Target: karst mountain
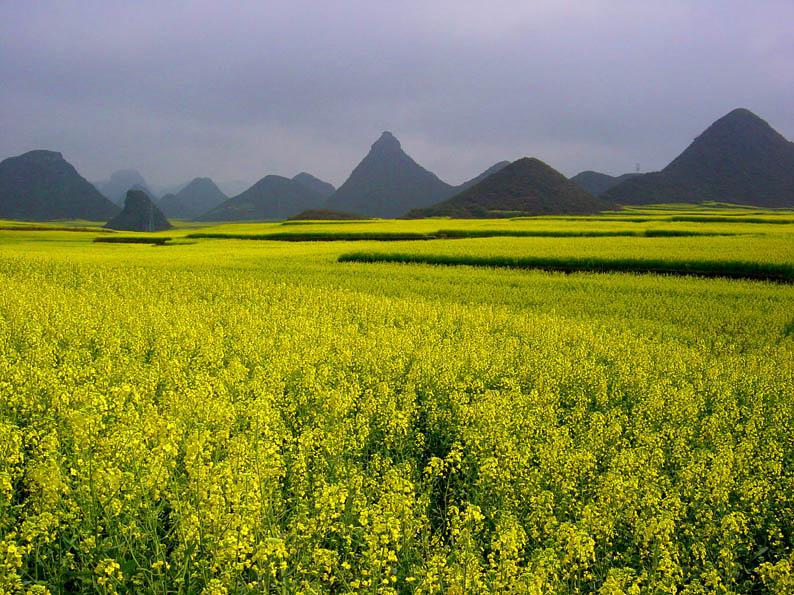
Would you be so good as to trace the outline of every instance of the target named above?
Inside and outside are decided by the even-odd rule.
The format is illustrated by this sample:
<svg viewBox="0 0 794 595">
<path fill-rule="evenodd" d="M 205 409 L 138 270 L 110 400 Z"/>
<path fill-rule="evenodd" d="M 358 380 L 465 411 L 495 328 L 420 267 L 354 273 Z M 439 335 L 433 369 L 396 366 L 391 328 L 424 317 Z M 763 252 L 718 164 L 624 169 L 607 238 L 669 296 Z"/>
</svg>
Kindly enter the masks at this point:
<svg viewBox="0 0 794 595">
<path fill-rule="evenodd" d="M 333 185 L 318 178 L 306 172 L 301 172 L 291 179 L 313 190 L 319 194 L 325 199 L 331 196 L 336 190 Z"/>
<path fill-rule="evenodd" d="M 126 195 L 123 210 L 106 224 L 106 228 L 117 230 L 143 232 L 153 232 L 166 230 L 172 227 L 164 215 L 151 198 L 143 190 L 129 190 Z"/>
<path fill-rule="evenodd" d="M 106 221 L 120 211 L 112 201 L 122 202 L 130 189 L 140 190 L 156 201 L 167 217 L 208 221 L 274 220 L 290 218 L 309 209 L 315 216 L 339 213 L 368 217 L 432 216 L 497 217 L 505 213 L 540 214 L 585 214 L 620 205 L 719 202 L 775 208 L 794 208 L 794 144 L 749 110 L 739 107 L 714 122 L 662 171 L 614 176 L 586 170 L 568 180 L 539 160 L 526 158 L 511 163 L 500 162 L 458 187 L 448 184 L 410 158 L 393 134 L 384 131 L 339 189 L 303 171 L 291 179 L 271 174 L 230 199 L 208 178 L 198 178 L 158 201 L 141 174 L 135 169 L 117 170 L 105 181 L 90 184 L 58 153 L 41 149 L 0 161 L 0 218 L 26 220 L 80 219 Z"/>
<path fill-rule="evenodd" d="M 82 219 L 92 221 L 104 221 L 116 214 L 120 209 L 102 195 L 94 186 L 79 174 L 71 164 L 67 162 L 59 152 L 44 150 L 34 150 L 18 156 L 8 158 L 0 162 L 0 218 L 20 220 L 37 221 L 64 219 Z"/>
<path fill-rule="evenodd" d="M 473 186 L 486 178 L 492 174 L 497 172 L 510 164 L 510 161 L 501 161 L 496 163 L 475 177 L 457 186 L 452 187 L 449 197 L 456 195 Z"/>
<path fill-rule="evenodd" d="M 107 198 L 117 205 L 123 205 L 128 190 L 133 189 L 141 190 L 147 193 L 147 195 L 156 200 L 157 196 L 150 188 L 142 174 L 137 169 L 121 169 L 113 172 L 108 180 L 94 182 L 94 186 Z"/>
<path fill-rule="evenodd" d="M 275 220 L 286 219 L 307 209 L 320 208 L 325 200 L 323 196 L 300 182 L 279 175 L 268 175 L 242 193 L 225 201 L 216 207 L 198 217 L 197 220 L 206 221 Z"/>
<path fill-rule="evenodd" d="M 564 214 L 581 215 L 592 214 L 612 207 L 610 203 L 585 191 L 557 171 L 538 159 L 525 157 L 509 164 L 462 192 L 447 200 L 428 208 L 412 210 L 407 214 L 407 218 L 440 217 L 465 218 L 485 218 Z"/>
<path fill-rule="evenodd" d="M 400 143 L 391 132 L 383 132 L 379 139 L 372 145 L 369 152 L 353 171 L 348 178 L 325 203 L 325 208 L 332 210 L 355 213 L 374 217 L 391 218 L 399 216 L 412 209 L 431 205 L 449 196 L 453 187 L 439 179 L 436 175 L 423 168 L 402 150 Z"/>
<path fill-rule="evenodd" d="M 187 219 L 192 219 L 215 208 L 228 199 L 228 198 L 209 177 L 201 177 L 194 179 L 175 194 L 167 194 L 159 201 L 158 205 L 166 216 L 170 218 Z"/>
<path fill-rule="evenodd" d="M 634 177 L 606 191 L 604 197 L 620 204 L 692 203 L 712 201 L 768 207 L 794 207 L 794 145 L 771 127 L 768 123 L 747 109 L 740 108 L 732 111 L 712 124 L 663 170 Z"/>
<path fill-rule="evenodd" d="M 589 193 L 599 195 L 603 193 L 626 180 L 641 175 L 636 173 L 629 173 L 616 176 L 590 170 L 586 170 L 569 179 Z"/>
</svg>

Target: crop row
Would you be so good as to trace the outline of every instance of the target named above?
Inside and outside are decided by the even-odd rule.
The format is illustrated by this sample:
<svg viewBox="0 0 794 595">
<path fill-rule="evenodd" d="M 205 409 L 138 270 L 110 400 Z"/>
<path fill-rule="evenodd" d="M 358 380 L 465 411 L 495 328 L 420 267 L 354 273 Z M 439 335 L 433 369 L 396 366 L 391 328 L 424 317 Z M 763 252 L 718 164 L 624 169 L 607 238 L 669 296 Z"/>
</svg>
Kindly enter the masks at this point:
<svg viewBox="0 0 794 595">
<path fill-rule="evenodd" d="M 556 237 L 560 238 L 593 237 L 666 237 L 723 236 L 740 235 L 734 232 L 705 232 L 701 231 L 660 229 L 636 231 L 623 230 L 605 231 L 579 230 L 538 230 L 504 229 L 500 230 L 486 229 L 455 230 L 451 229 L 443 229 L 432 233 L 414 232 L 346 232 L 342 231 L 301 233 L 279 232 L 261 234 L 247 233 L 230 233 L 200 232 L 188 234 L 186 238 L 197 239 L 234 239 L 284 241 L 300 242 L 305 241 L 395 241 L 481 238 L 499 237 Z"/>
<path fill-rule="evenodd" d="M 376 263 L 383 262 L 446 265 L 456 265 L 534 269 L 565 272 L 619 272 L 718 277 L 786 282 L 794 282 L 794 265 L 736 261 L 720 261 L 627 259 L 528 257 L 417 254 L 398 253 L 353 252 L 340 255 L 338 262 L 357 262 Z"/>
</svg>

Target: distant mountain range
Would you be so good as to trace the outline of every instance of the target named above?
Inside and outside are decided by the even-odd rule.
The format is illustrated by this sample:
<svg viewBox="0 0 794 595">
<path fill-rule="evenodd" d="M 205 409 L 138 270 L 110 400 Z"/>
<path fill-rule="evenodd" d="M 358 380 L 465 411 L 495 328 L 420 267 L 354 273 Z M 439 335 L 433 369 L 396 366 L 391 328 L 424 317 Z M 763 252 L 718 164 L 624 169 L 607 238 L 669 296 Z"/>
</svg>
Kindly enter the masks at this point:
<svg viewBox="0 0 794 595">
<path fill-rule="evenodd" d="M 641 175 L 634 173 L 629 173 L 618 176 L 614 176 L 589 170 L 580 173 L 569 179 L 591 194 L 599 195 L 628 179 Z"/>
<path fill-rule="evenodd" d="M 137 169 L 121 169 L 112 173 L 109 180 L 94 182 L 94 186 L 107 198 L 116 204 L 121 205 L 124 203 L 126 194 L 129 189 L 140 189 L 147 193 L 147 195 L 156 200 L 157 196 L 150 188 L 143 176 Z"/>
<path fill-rule="evenodd" d="M 590 171 L 580 173 L 563 185 L 559 173 L 537 159 L 525 158 L 512 163 L 499 162 L 475 178 L 458 186 L 449 185 L 414 161 L 391 133 L 385 131 L 339 189 L 303 171 L 291 179 L 271 174 L 229 200 L 209 178 L 197 178 L 159 202 L 168 216 L 206 221 L 284 219 L 309 209 L 354 213 L 369 217 L 432 216 L 455 213 L 459 216 L 496 216 L 503 211 L 529 214 L 580 213 L 621 205 L 715 201 L 769 207 L 794 207 L 794 145 L 750 111 L 740 107 L 714 122 L 662 171 L 645 174 L 627 174 L 615 177 Z M 120 201 L 130 188 L 140 190 L 156 200 L 141 173 L 131 169 L 114 172 L 109 180 L 95 183 L 104 196 L 55 151 L 37 150 L 0 162 L 0 217 L 25 220 L 71 219 L 108 220 L 120 210 L 107 199 Z"/>
<path fill-rule="evenodd" d="M 191 219 L 215 208 L 228 199 L 228 198 L 210 178 L 195 178 L 175 194 L 166 194 L 157 204 L 167 217 L 178 219 Z"/>
<path fill-rule="evenodd" d="M 429 208 L 411 210 L 407 215 L 408 218 L 441 217 L 464 218 L 485 218 L 563 214 L 582 215 L 594 213 L 612 207 L 610 203 L 585 191 L 560 173 L 538 159 L 525 157 L 505 166 L 453 197 Z"/>
<path fill-rule="evenodd" d="M 172 227 L 162 212 L 153 202 L 149 195 L 144 191 L 131 189 L 126 194 L 123 210 L 111 219 L 105 226 L 110 229 L 141 232 L 153 232 L 166 230 Z"/>
<path fill-rule="evenodd" d="M 196 218 L 200 221 L 270 220 L 285 219 L 306 210 L 321 207 L 325 200 L 322 195 L 304 184 L 282 176 L 267 175 L 246 191 L 228 200 Z"/>
<path fill-rule="evenodd" d="M 769 207 L 794 207 L 794 144 L 775 131 L 769 124 L 748 110 L 741 108 L 732 111 L 715 122 L 691 143 L 680 155 L 661 171 L 640 175 L 624 181 L 606 191 L 604 197 L 619 204 L 690 203 L 713 201 Z"/>
<path fill-rule="evenodd" d="M 82 219 L 94 221 L 105 221 L 119 212 L 119 208 L 106 198 L 68 163 L 58 151 L 34 150 L 19 156 L 8 158 L 0 163 L 0 218 L 9 219 L 39 221 L 61 219 Z"/>
</svg>

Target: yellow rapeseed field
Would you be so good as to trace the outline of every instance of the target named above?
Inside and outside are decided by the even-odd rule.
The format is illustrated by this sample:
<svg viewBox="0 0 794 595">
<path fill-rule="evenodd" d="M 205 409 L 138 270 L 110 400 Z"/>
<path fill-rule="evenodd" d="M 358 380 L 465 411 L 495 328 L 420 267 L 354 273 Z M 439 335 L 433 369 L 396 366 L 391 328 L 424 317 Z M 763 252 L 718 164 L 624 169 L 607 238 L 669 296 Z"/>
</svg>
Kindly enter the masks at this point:
<svg viewBox="0 0 794 595">
<path fill-rule="evenodd" d="M 695 258 L 702 254 L 794 265 L 791 225 L 666 222 L 667 226 L 723 229 L 735 237 L 493 238 L 415 242 L 289 242 L 185 238 L 190 229 L 171 231 L 172 245 L 96 244 L 90 232 L 0 230 L 0 593 L 508 593 L 695 594 L 700 593 L 794 593 L 794 285 L 780 283 L 651 275 L 562 273 L 426 265 L 338 263 L 338 255 L 357 249 L 491 254 L 632 255 Z M 538 221 L 543 229 L 588 225 L 621 229 L 641 223 Z M 433 231 L 428 222 L 354 223 L 393 230 Z M 502 228 L 532 228 L 532 221 L 499 222 Z M 443 220 L 435 230 L 478 225 Z M 270 224 L 249 227 L 255 231 L 289 228 Z M 351 225 L 315 225 L 345 232 Z"/>
</svg>

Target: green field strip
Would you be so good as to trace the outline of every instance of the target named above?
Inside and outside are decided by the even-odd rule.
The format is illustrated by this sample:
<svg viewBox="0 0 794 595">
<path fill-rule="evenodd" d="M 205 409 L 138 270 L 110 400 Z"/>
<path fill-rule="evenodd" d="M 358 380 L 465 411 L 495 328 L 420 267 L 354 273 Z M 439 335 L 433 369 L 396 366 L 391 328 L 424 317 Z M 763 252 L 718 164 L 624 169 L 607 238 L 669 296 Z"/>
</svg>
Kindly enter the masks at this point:
<svg viewBox="0 0 794 595">
<path fill-rule="evenodd" d="M 540 230 L 440 230 L 432 233 L 414 232 L 355 232 L 351 233 L 341 232 L 330 232 L 290 233 L 281 232 L 261 234 L 203 233 L 188 234 L 185 238 L 198 239 L 225 239 L 303 242 L 330 241 L 399 241 L 488 238 L 495 237 L 556 237 L 560 238 L 593 237 L 679 237 L 702 236 L 730 236 L 742 234 L 729 232 L 703 232 L 683 230 L 669 230 L 658 229 L 638 231 L 592 231 Z"/>
<path fill-rule="evenodd" d="M 740 215 L 703 216 L 683 215 L 685 216 L 673 216 L 666 219 L 666 221 L 675 222 L 719 223 L 736 223 L 759 224 L 794 224 L 794 219 L 790 218 L 781 219 L 754 217 L 747 217 Z"/>
<path fill-rule="evenodd" d="M 127 236 L 118 236 L 116 237 L 99 237 L 94 239 L 94 242 L 99 243 L 115 243 L 138 244 L 162 245 L 171 240 L 173 238 L 167 237 L 149 237 Z"/>
<path fill-rule="evenodd" d="M 460 265 L 482 267 L 524 269 L 535 269 L 557 272 L 618 272 L 707 277 L 722 277 L 734 279 L 761 280 L 788 283 L 794 282 L 794 265 L 785 264 L 757 263 L 741 261 L 682 261 L 639 259 L 569 258 L 539 257 L 471 256 L 430 255 L 424 254 L 354 252 L 343 254 L 337 258 L 339 262 L 426 264 L 453 266 Z"/>
<path fill-rule="evenodd" d="M 281 226 L 319 225 L 350 224 L 364 224 L 381 223 L 383 219 L 334 219 L 332 220 L 289 220 L 281 222 Z"/>
<path fill-rule="evenodd" d="M 489 237 L 556 237 L 565 238 L 588 237 L 677 237 L 704 236 L 726 236 L 741 235 L 740 233 L 730 232 L 704 232 L 685 230 L 673 230 L 655 229 L 636 231 L 631 230 L 617 231 L 537 230 L 440 230 L 434 234 L 435 239 L 459 239 Z"/>
<path fill-rule="evenodd" d="M 254 234 L 201 233 L 188 234 L 186 238 L 197 239 L 230 239 L 284 241 L 299 242 L 322 241 L 388 241 L 421 240 L 435 239 L 433 235 L 419 232 L 405 232 L 401 233 L 385 232 L 367 233 L 369 232 L 339 233 L 318 232 L 314 233 L 282 233 Z"/>
<path fill-rule="evenodd" d="M 681 215 L 613 216 L 604 217 L 596 216 L 590 218 L 586 217 L 555 217 L 554 220 L 563 221 L 613 222 L 638 223 L 665 222 L 721 223 L 773 224 L 794 224 L 794 218 L 775 218 L 749 217 L 743 214 L 726 215 Z M 511 221 L 531 221 L 535 219 L 530 217 L 511 218 Z"/>
</svg>

